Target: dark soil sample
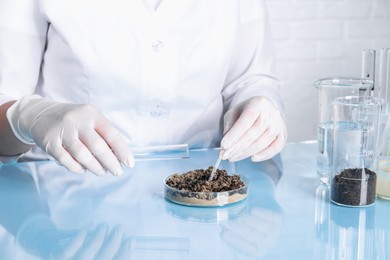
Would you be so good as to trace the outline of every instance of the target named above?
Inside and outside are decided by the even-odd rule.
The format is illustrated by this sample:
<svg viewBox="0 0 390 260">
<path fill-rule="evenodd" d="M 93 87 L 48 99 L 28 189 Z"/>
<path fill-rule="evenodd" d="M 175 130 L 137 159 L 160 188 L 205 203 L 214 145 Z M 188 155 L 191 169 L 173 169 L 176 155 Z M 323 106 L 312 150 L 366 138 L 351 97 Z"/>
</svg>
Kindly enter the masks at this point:
<svg viewBox="0 0 390 260">
<path fill-rule="evenodd" d="M 214 205 L 226 204 L 240 200 L 246 196 L 247 188 L 244 182 L 241 180 L 239 175 L 230 175 L 224 170 L 217 170 L 212 181 L 209 181 L 210 175 L 213 168 L 211 165 L 208 169 L 198 169 L 181 174 L 174 174 L 166 179 L 166 185 L 173 189 L 166 189 L 166 194 L 168 198 L 177 202 L 185 204 Z M 229 194 L 223 197 L 217 195 L 222 192 L 229 192 Z M 227 200 L 222 202 L 221 200 Z"/>
<path fill-rule="evenodd" d="M 241 180 L 239 175 L 230 175 L 224 170 L 217 169 L 217 170 L 212 181 L 209 181 L 210 175 L 213 168 L 211 165 L 207 170 L 201 169 L 194 170 L 183 174 L 175 174 L 166 180 L 166 184 L 171 187 L 180 190 L 194 192 L 216 192 L 229 191 L 241 188 L 245 185 Z"/>
<path fill-rule="evenodd" d="M 376 190 L 376 173 L 366 168 L 362 169 L 360 168 L 356 168 L 352 169 L 346 169 L 332 179 L 331 188 L 331 199 L 336 203 L 344 205 L 353 206 L 363 206 L 372 204 L 375 202 Z"/>
</svg>

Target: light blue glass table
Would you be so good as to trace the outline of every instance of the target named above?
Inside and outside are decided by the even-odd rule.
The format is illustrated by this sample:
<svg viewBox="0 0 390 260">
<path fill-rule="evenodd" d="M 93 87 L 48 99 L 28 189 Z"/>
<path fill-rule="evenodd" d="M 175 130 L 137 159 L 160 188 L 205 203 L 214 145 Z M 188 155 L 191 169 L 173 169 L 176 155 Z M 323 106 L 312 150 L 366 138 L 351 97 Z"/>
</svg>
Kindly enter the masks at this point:
<svg viewBox="0 0 390 260">
<path fill-rule="evenodd" d="M 215 163 L 218 150 L 191 150 L 189 159 L 138 162 L 135 168 L 126 170 L 121 178 L 109 176 L 97 177 L 91 174 L 81 175 L 71 174 L 54 162 L 36 162 L 13 164 L 3 164 L 0 169 L 0 259 L 59 259 L 63 258 L 78 259 L 390 259 L 390 201 L 377 200 L 374 206 L 363 208 L 350 208 L 337 206 L 329 202 L 327 189 L 319 185 L 315 169 L 316 142 L 287 144 L 280 157 L 259 164 L 245 160 L 235 164 L 223 162 L 221 167 L 232 173 L 244 174 L 249 181 L 248 199 L 228 206 L 203 208 L 178 205 L 164 199 L 163 180 L 170 174 L 209 167 Z"/>
</svg>

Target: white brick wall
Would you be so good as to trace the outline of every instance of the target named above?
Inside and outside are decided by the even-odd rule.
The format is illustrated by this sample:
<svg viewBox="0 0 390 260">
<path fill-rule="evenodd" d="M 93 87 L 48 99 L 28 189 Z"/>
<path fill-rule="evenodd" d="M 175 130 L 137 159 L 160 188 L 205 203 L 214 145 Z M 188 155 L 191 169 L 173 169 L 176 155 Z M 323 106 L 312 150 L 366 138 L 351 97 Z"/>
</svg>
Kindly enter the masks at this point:
<svg viewBox="0 0 390 260">
<path fill-rule="evenodd" d="M 361 50 L 366 49 L 379 49 L 385 47 L 390 47 L 390 0 L 266 0 L 270 16 L 275 45 L 279 76 L 283 83 L 283 93 L 286 109 L 286 118 L 290 142 L 316 139 L 318 104 L 317 90 L 311 85 L 314 81 L 320 78 L 332 76 L 360 76 L 361 66 Z"/>
</svg>

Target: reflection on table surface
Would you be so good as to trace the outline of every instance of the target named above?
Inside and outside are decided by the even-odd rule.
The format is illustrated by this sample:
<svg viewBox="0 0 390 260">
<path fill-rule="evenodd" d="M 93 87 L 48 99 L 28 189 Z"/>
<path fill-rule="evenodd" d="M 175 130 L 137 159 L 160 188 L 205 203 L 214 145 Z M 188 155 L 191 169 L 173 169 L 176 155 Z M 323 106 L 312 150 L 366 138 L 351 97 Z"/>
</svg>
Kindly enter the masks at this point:
<svg viewBox="0 0 390 260">
<path fill-rule="evenodd" d="M 204 168 L 214 164 L 219 151 L 214 149 L 190 150 L 190 159 L 140 162 L 132 169 L 127 169 L 122 177 L 97 177 L 91 174 L 81 175 L 71 174 L 54 162 L 7 164 L 0 166 L 0 246 L 0 259 L 197 259 L 390 259 L 390 202 L 379 200 L 373 206 L 365 208 L 348 208 L 329 204 L 327 188 L 320 186 L 315 171 L 315 143 L 287 144 L 281 155 L 265 162 L 257 163 L 246 160 L 234 164 L 224 161 L 220 167 L 231 173 L 243 174 L 249 181 L 248 197 L 243 201 L 223 207 L 191 207 L 175 204 L 165 199 L 163 180 L 170 174 Z"/>
</svg>

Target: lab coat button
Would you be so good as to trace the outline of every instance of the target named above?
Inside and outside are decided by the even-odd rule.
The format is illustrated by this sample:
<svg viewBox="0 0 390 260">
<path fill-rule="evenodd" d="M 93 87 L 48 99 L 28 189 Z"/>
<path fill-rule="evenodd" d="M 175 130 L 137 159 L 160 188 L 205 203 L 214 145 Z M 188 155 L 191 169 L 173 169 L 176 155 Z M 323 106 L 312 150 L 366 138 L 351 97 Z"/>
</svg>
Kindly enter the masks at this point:
<svg viewBox="0 0 390 260">
<path fill-rule="evenodd" d="M 156 105 L 156 107 L 150 111 L 150 115 L 153 117 L 160 117 L 162 114 L 162 110 L 161 110 L 159 105 Z"/>
<path fill-rule="evenodd" d="M 152 47 L 155 52 L 159 52 L 164 46 L 164 43 L 160 40 L 156 40 L 152 43 Z"/>
<path fill-rule="evenodd" d="M 152 117 L 160 117 L 162 114 L 160 110 L 159 109 L 155 109 L 150 112 L 150 113 Z"/>
</svg>

